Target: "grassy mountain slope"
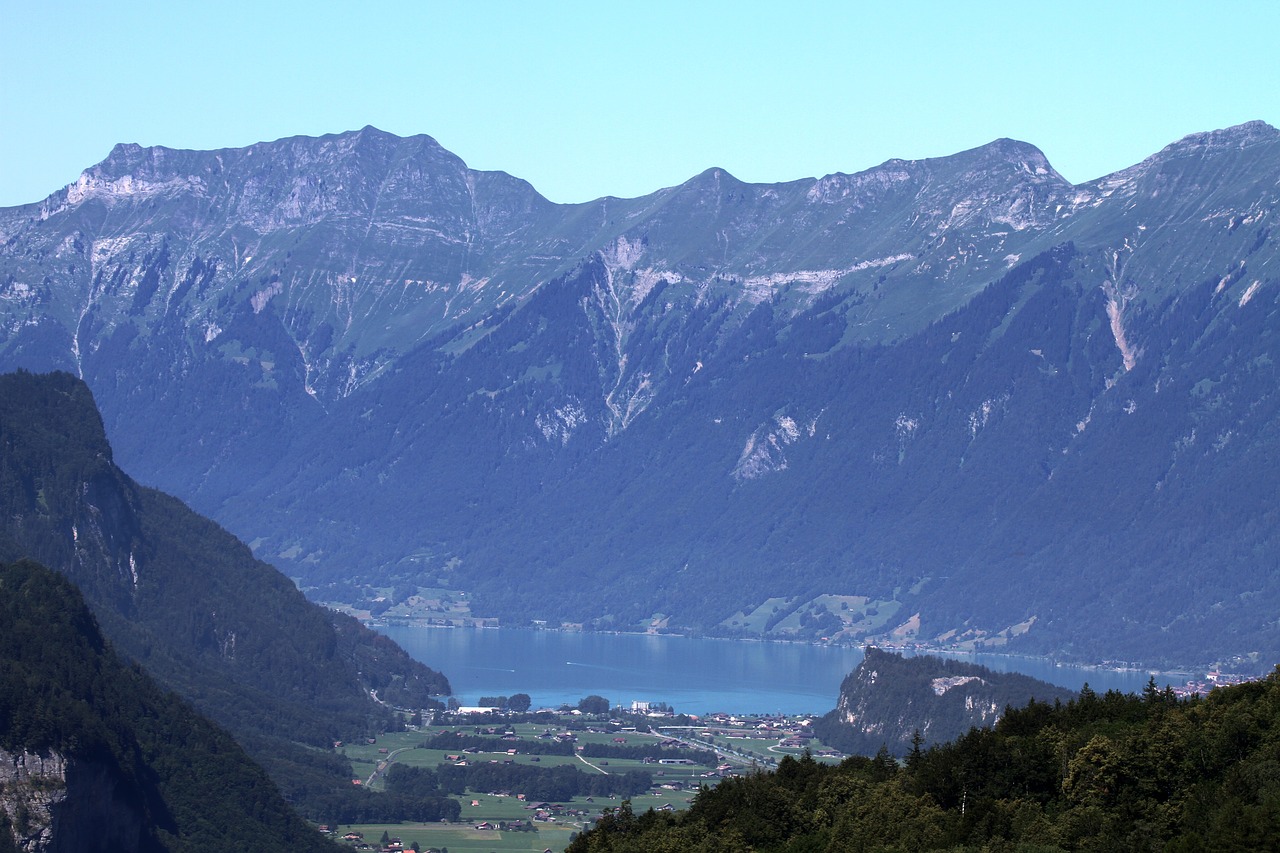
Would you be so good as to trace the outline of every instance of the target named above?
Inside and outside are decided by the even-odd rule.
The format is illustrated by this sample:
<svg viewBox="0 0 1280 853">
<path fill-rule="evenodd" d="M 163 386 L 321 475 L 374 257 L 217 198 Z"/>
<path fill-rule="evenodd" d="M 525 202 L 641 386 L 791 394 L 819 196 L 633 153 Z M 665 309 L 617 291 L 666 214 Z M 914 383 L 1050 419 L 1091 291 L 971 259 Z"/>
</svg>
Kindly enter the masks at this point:
<svg viewBox="0 0 1280 853">
<path fill-rule="evenodd" d="M 821 303 L 778 328 L 778 306 L 764 302 L 737 328 L 713 302 L 666 320 L 660 357 L 686 378 L 677 391 L 657 392 L 641 416 L 610 438 L 608 406 L 590 402 L 607 383 L 586 309 L 608 271 L 598 262 L 547 286 L 472 346 L 450 360 L 426 353 L 344 403 L 370 426 L 308 432 L 277 470 L 249 490 L 263 528 L 283 529 L 283 519 L 339 507 L 344 521 L 313 540 L 294 533 L 272 544 L 330 557 L 368 542 L 388 581 L 442 583 L 472 590 L 480 606 L 511 619 L 597 617 L 602 625 L 635 625 L 660 612 L 680 623 L 733 634 L 730 617 L 776 596 L 804 604 L 827 592 L 897 603 L 898 618 L 845 634 L 859 641 L 908 625 L 901 639 L 965 642 L 1084 657 L 1186 662 L 1238 655 L 1264 666 L 1280 652 L 1280 636 L 1266 616 L 1279 591 L 1268 566 L 1277 546 L 1271 517 L 1279 497 L 1272 471 L 1276 290 L 1260 287 L 1249 300 L 1215 277 L 1145 310 L 1128 328 L 1145 353 L 1129 370 L 1114 339 L 1097 257 L 1066 244 L 1021 263 L 963 307 L 893 346 L 841 347 L 845 319 L 839 304 Z M 332 480 L 328 459 L 341 448 L 354 448 L 361 468 L 379 475 Z M 396 562 L 395 536 L 412 530 L 419 549 Z M 340 584 L 346 576 L 316 567 L 312 583 Z M 716 340 L 716 359 L 700 360 L 699 341 Z M 536 595 L 525 581 L 553 584 L 555 595 Z"/>
</svg>

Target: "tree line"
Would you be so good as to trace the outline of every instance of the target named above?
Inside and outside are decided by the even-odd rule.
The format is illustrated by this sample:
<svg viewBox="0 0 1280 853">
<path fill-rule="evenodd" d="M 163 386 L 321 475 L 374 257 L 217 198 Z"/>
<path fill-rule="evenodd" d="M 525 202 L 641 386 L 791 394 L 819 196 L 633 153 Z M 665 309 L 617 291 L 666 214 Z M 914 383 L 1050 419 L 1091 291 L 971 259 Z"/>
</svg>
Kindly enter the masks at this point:
<svg viewBox="0 0 1280 853">
<path fill-rule="evenodd" d="M 776 770 L 727 780 L 698 794 L 687 812 L 634 814 L 627 805 L 610 813 L 570 845 L 568 853 L 690 850 L 827 851 L 934 850 L 1140 850 L 1279 849 L 1280 838 L 1280 676 L 1274 674 L 1262 681 L 1214 690 L 1209 695 L 1182 700 L 1151 685 L 1141 695 L 1085 691 L 1071 702 L 1034 702 L 1006 714 L 993 729 L 973 729 L 953 742 L 924 749 L 919 738 L 901 765 L 884 749 L 874 758 L 857 756 L 831 767 L 809 758 L 785 757 Z"/>
</svg>

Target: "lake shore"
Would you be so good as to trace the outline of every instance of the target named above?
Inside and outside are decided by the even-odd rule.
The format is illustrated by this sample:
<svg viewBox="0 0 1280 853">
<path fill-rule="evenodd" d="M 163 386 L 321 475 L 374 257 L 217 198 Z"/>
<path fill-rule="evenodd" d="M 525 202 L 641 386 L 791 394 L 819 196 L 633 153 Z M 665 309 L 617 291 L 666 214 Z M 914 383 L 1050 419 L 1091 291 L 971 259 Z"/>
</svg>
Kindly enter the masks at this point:
<svg viewBox="0 0 1280 853">
<path fill-rule="evenodd" d="M 628 630 L 585 630 L 574 627 L 542 625 L 517 627 L 500 625 L 496 619 L 476 619 L 473 624 L 440 624 L 439 620 L 406 618 L 379 619 L 366 617 L 360 620 L 375 631 L 393 627 L 443 629 L 523 630 L 569 634 L 584 634 L 626 636 L 650 636 L 746 643 L 791 644 L 822 648 L 847 648 L 860 650 L 868 645 L 910 656 L 928 655 L 983 663 L 987 660 L 1027 661 L 1036 666 L 1044 665 L 1117 674 L 1136 673 L 1155 678 L 1160 682 L 1182 679 L 1185 683 L 1201 679 L 1209 672 L 1218 672 L 1224 683 L 1235 683 L 1257 673 L 1246 673 L 1219 666 L 1178 665 L 1170 667 L 1153 667 L 1134 662 L 1108 661 L 1086 661 L 992 649 L 978 649 L 962 646 L 921 643 L 829 642 L 774 636 L 721 637 L 674 629 L 664 629 L 656 631 Z M 1021 671 L 1019 667 L 1007 667 L 1009 671 Z M 1006 667 L 992 667 L 1004 671 Z"/>
<path fill-rule="evenodd" d="M 693 637 L 670 634 L 623 632 L 579 632 L 526 628 L 505 628 L 481 630 L 387 624 L 375 626 L 420 661 L 446 672 L 462 705 L 480 697 L 529 693 L 540 708 L 575 703 L 584 696 L 596 694 L 623 705 L 632 702 L 665 702 L 684 713 L 825 713 L 835 706 L 841 681 L 863 660 L 862 647 L 760 639 L 747 640 Z M 979 663 L 995 670 L 1017 672 L 1078 691 L 1087 682 L 1094 691 L 1140 692 L 1150 676 L 1146 671 L 1079 666 L 1032 656 L 938 651 L 933 654 Z M 908 654 L 925 654 L 923 650 L 911 649 Z"/>
</svg>

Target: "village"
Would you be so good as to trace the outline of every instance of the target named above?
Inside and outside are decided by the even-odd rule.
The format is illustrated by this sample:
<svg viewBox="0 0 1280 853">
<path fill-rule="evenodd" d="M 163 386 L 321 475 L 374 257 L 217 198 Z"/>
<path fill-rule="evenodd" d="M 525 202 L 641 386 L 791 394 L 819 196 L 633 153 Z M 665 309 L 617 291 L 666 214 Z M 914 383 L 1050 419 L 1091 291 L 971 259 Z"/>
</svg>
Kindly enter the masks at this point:
<svg viewBox="0 0 1280 853">
<path fill-rule="evenodd" d="M 627 804 L 634 812 L 686 810 L 703 786 L 714 786 L 721 778 L 773 767 L 785 756 L 811 755 L 820 761 L 837 762 L 844 757 L 813 737 L 811 716 L 709 714 L 699 717 L 653 711 L 643 702 L 628 708 L 614 708 L 606 715 L 584 715 L 574 709 L 508 715 L 491 708 L 461 708 L 407 731 L 387 733 L 358 744 L 334 744 L 359 774 L 351 783 L 385 791 L 393 767 L 429 769 L 443 780 L 461 806 L 458 820 L 423 823 L 369 824 L 322 827 L 328 834 L 360 851 L 559 850 L 608 810 Z M 569 768 L 582 774 L 571 776 L 583 786 L 571 796 L 547 797 L 547 776 L 534 769 Z M 570 777 L 570 770 L 561 769 L 554 774 L 561 781 Z"/>
</svg>

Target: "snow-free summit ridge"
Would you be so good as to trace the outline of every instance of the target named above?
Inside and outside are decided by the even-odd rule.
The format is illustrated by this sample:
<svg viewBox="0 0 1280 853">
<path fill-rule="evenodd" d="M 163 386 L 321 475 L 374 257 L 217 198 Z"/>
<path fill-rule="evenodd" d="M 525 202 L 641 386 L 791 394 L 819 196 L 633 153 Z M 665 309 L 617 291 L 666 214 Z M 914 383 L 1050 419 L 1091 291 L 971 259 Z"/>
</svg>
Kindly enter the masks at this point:
<svg viewBox="0 0 1280 853">
<path fill-rule="evenodd" d="M 660 624 L 714 632 L 1020 648 L 1084 658 L 1171 659 L 1200 655 L 1267 660 L 1280 641 L 1264 613 L 1280 596 L 1269 568 L 1276 557 L 1273 407 L 1280 137 L 1257 122 L 1185 138 L 1120 173 L 1072 186 L 1029 144 L 1003 139 L 959 154 L 777 184 L 745 184 L 718 168 L 643 197 L 556 205 L 510 174 L 472 170 L 428 137 L 400 138 L 374 130 L 205 152 L 124 146 L 45 202 L 0 211 L 0 366 L 73 371 L 91 385 L 122 463 L 225 523 L 317 595 L 358 602 L 374 587 L 464 588 L 486 615 L 626 627 Z M 860 611 L 833 610 L 822 602 L 858 600 Z"/>
</svg>

